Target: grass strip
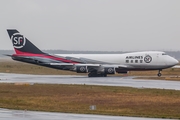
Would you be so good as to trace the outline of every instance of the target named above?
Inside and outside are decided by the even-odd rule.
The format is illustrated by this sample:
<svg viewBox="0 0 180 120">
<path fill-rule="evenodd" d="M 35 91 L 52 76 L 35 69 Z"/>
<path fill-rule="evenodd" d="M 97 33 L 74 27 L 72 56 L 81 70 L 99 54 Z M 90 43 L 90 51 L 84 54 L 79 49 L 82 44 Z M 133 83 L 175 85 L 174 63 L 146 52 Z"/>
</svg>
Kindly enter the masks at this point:
<svg viewBox="0 0 180 120">
<path fill-rule="evenodd" d="M 153 89 L 141 89 L 126 87 L 97 86 L 85 85 L 71 85 L 41 84 L 37 84 L 31 85 L 27 84 L 0 84 L 0 107 L 5 108 L 23 110 L 45 111 L 58 112 L 71 113 L 94 114 L 108 115 L 125 116 L 138 116 L 142 117 L 163 118 L 175 118 L 180 119 L 180 91 L 173 90 Z M 92 105 L 96 105 L 96 110 L 91 110 L 88 108 Z"/>
</svg>

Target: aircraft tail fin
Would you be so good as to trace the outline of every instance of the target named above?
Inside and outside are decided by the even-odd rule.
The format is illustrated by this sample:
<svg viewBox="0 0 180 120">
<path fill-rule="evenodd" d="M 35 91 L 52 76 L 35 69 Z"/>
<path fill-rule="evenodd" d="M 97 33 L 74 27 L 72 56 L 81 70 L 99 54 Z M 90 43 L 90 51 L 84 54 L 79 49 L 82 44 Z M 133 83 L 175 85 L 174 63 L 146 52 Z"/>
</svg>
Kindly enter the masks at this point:
<svg viewBox="0 0 180 120">
<path fill-rule="evenodd" d="M 12 42 L 14 49 L 17 55 L 18 54 L 44 54 L 41 50 L 37 48 L 37 47 L 26 38 L 15 29 L 7 29 L 7 31 Z"/>
</svg>

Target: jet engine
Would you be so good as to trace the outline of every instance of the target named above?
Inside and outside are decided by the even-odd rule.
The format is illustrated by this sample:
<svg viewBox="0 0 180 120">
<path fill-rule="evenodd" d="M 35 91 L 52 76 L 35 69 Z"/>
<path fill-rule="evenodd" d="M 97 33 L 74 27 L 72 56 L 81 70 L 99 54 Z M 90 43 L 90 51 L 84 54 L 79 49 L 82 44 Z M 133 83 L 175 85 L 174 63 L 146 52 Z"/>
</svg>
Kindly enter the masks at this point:
<svg viewBox="0 0 180 120">
<path fill-rule="evenodd" d="M 79 73 L 87 73 L 88 71 L 87 66 L 76 66 L 76 72 Z"/>
<path fill-rule="evenodd" d="M 105 67 L 104 69 L 104 73 L 107 74 L 115 74 L 115 68 L 113 67 Z"/>
</svg>

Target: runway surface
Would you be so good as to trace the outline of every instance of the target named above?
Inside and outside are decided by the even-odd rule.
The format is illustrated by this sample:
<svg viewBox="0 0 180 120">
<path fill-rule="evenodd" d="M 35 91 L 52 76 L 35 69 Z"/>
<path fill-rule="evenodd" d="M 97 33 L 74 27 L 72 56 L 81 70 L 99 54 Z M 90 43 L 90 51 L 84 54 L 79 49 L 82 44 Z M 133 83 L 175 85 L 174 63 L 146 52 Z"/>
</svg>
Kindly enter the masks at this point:
<svg viewBox="0 0 180 120">
<path fill-rule="evenodd" d="M 80 114 L 76 114 L 62 113 L 58 113 L 42 112 L 26 111 L 15 110 L 1 109 L 0 110 L 0 120 L 32 120 L 163 120 L 161 119 L 146 118 L 132 117 L 126 117 L 112 116 L 94 115 Z M 166 120 L 168 120 L 167 118 Z"/>
<path fill-rule="evenodd" d="M 133 77 L 102 77 L 90 78 L 86 76 L 78 76 L 72 75 L 74 76 L 66 75 L 33 75 L 19 74 L 1 73 L 0 74 L 0 82 L 3 83 L 10 83 L 25 82 L 33 84 L 34 83 L 40 83 L 59 84 L 78 84 L 95 85 L 114 86 L 125 86 L 139 88 L 152 88 L 167 89 L 180 90 L 180 82 L 178 81 L 174 81 L 156 80 L 143 80 L 133 79 Z"/>
<path fill-rule="evenodd" d="M 113 77 L 93 78 L 89 78 L 85 76 L 79 76 L 59 75 L 34 75 L 18 74 L 0 73 L 0 82 L 3 83 L 28 83 L 32 84 L 37 83 L 61 84 L 78 84 L 95 85 L 116 86 L 126 86 L 140 88 L 154 88 L 167 89 L 171 89 L 180 90 L 180 82 L 176 81 L 172 81 L 154 80 L 141 80 L 133 79 L 133 77 Z M 161 119 L 146 118 L 132 117 L 111 116 L 95 115 L 78 114 L 58 113 L 45 112 L 25 111 L 12 110 L 4 109 L 0 109 L 0 120 L 7 120 L 11 119 L 16 120 L 65 120 L 63 119 L 72 120 L 85 120 L 83 119 L 90 120 L 110 120 L 108 119 L 115 120 L 163 120 Z"/>
</svg>

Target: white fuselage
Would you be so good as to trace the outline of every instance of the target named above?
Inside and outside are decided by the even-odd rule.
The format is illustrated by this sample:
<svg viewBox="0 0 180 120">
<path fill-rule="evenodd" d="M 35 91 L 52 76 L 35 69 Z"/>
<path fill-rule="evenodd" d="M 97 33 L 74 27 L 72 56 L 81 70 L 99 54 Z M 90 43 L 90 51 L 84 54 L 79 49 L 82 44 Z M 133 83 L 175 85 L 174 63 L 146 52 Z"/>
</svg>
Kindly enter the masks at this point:
<svg viewBox="0 0 180 120">
<path fill-rule="evenodd" d="M 152 51 L 149 51 L 145 52 L 136 52 L 120 54 L 55 54 L 58 56 L 68 57 L 72 57 L 80 59 L 84 61 L 89 64 L 96 64 L 113 65 L 127 65 L 132 67 L 135 69 L 162 69 L 171 67 L 177 64 L 178 62 L 176 59 L 168 55 L 167 55 L 163 52 Z"/>
</svg>

